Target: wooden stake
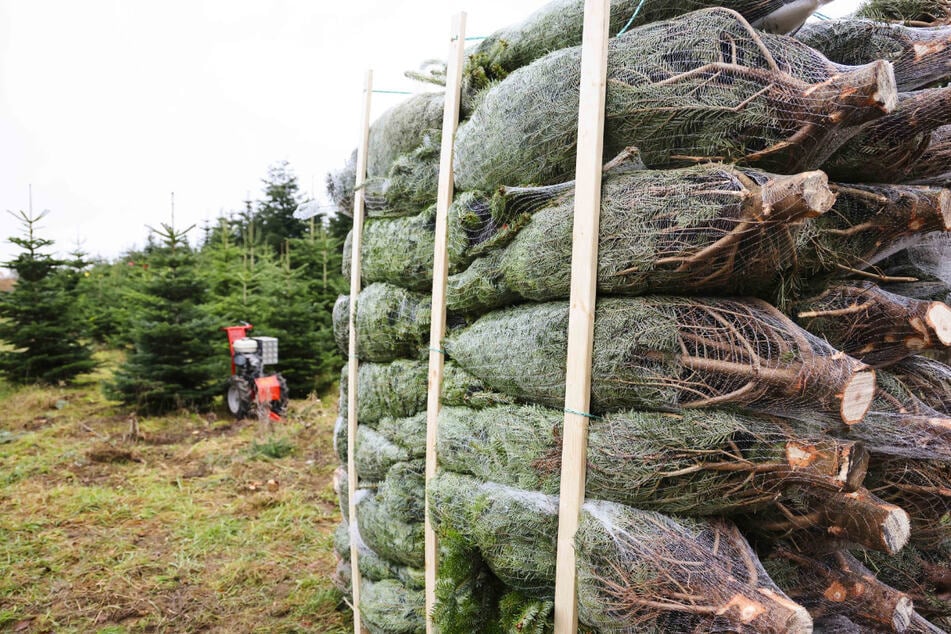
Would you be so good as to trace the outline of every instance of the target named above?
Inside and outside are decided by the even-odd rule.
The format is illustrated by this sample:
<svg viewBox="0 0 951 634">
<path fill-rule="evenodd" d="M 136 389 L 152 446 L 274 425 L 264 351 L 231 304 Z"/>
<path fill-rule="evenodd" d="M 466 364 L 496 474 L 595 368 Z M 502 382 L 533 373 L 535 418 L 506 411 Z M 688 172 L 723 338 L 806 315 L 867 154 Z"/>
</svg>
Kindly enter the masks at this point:
<svg viewBox="0 0 951 634">
<path fill-rule="evenodd" d="M 577 593 L 574 539 L 578 527 L 585 488 L 587 441 L 587 414 L 590 403 L 591 371 L 596 292 L 599 224 L 610 7 L 610 0 L 586 0 L 583 31 L 578 128 L 567 363 L 564 433 L 561 477 L 554 616 L 555 634 L 572 634 L 577 631 Z"/>
<path fill-rule="evenodd" d="M 438 185 L 435 233 L 432 303 L 428 384 L 425 481 L 427 488 L 438 467 L 436 447 L 438 435 L 438 420 L 444 365 L 442 342 L 446 328 L 446 296 L 448 273 L 448 209 L 452 202 L 454 185 L 453 160 L 453 146 L 460 113 L 461 81 L 464 53 L 466 13 L 461 12 L 453 16 L 450 37 L 450 51 L 448 57 Z M 425 503 L 425 583 L 426 633 L 431 634 L 435 631 L 432 615 L 435 605 L 435 588 L 438 566 L 438 540 L 431 522 L 428 494 Z"/>
<path fill-rule="evenodd" d="M 357 424 L 358 370 L 356 328 L 356 298 L 359 294 L 361 282 L 361 257 L 365 196 L 364 187 L 369 139 L 370 111 L 372 88 L 372 70 L 367 70 L 363 100 L 362 134 L 357 157 L 355 190 L 354 197 L 351 275 L 350 290 L 349 337 L 348 389 L 348 437 L 347 460 L 350 539 L 351 581 L 355 634 L 361 634 L 363 630 L 360 614 L 360 597 L 361 579 L 358 564 L 356 499 L 357 479 L 356 462 Z"/>
</svg>

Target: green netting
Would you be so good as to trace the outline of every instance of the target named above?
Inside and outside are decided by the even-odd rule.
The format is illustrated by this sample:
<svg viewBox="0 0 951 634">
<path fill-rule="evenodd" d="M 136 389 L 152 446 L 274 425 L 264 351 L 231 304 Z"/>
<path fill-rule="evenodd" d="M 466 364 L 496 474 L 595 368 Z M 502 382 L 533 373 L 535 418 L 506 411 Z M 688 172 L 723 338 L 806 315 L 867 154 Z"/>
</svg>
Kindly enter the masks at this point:
<svg viewBox="0 0 951 634">
<path fill-rule="evenodd" d="M 784 274 L 795 266 L 797 235 L 804 220 L 828 211 L 834 200 L 821 171 L 781 177 L 754 170 L 714 164 L 674 170 L 649 170 L 607 175 L 603 181 L 598 256 L 598 292 L 606 294 L 683 293 L 770 294 Z M 467 271 L 450 277 L 446 302 L 451 311 L 480 312 L 522 299 L 540 301 L 568 297 L 570 284 L 571 240 L 573 227 L 574 189 L 560 186 L 553 188 L 523 188 L 500 193 L 506 209 L 501 221 L 507 223 L 527 214 L 528 219 L 501 252 L 495 250 L 474 262 Z"/>
<path fill-rule="evenodd" d="M 916 28 L 864 19 L 842 19 L 814 22 L 803 27 L 796 35 L 797 39 L 820 52 L 829 59 L 840 64 L 855 65 L 869 63 L 877 59 L 885 59 L 893 64 L 898 90 L 913 90 L 948 78 L 951 68 L 951 27 Z"/>
<path fill-rule="evenodd" d="M 441 132 L 444 106 L 444 100 L 442 92 L 428 92 L 414 95 L 383 113 L 370 126 L 367 160 L 367 178 L 385 177 L 398 157 L 411 153 L 422 145 L 426 137 Z"/>
<path fill-rule="evenodd" d="M 864 366 L 810 335 L 764 302 L 716 299 L 651 296 L 638 298 L 605 298 L 598 300 L 594 326 L 591 404 L 594 412 L 632 409 L 671 410 L 717 405 L 732 405 L 789 416 L 828 417 L 857 423 L 870 399 L 874 378 L 861 370 Z M 495 390 L 519 399 L 559 408 L 564 402 L 568 307 L 564 301 L 535 305 L 522 305 L 489 313 L 467 328 L 454 332 L 444 344 L 452 360 Z"/>
<path fill-rule="evenodd" d="M 400 358 L 417 358 L 428 339 L 429 323 L 432 312 L 430 297 L 387 283 L 374 283 L 363 289 L 358 298 L 355 318 L 356 336 L 356 354 L 361 361 L 387 362 Z M 349 296 L 339 296 L 333 310 L 334 336 L 340 350 L 345 356 L 349 351 L 349 315 L 350 307 Z"/>
<path fill-rule="evenodd" d="M 384 435 L 371 428 L 363 426 L 358 426 L 355 459 L 359 476 L 361 482 L 371 483 L 383 480 L 390 468 L 399 463 L 409 461 L 412 457 L 406 449 L 392 442 Z"/>
<path fill-rule="evenodd" d="M 581 622 L 604 632 L 734 631 L 739 632 L 810 632 L 812 624 L 804 609 L 793 603 L 773 584 L 736 528 L 721 521 L 675 520 L 656 513 L 606 502 L 590 501 L 584 505 L 577 537 L 579 617 Z M 556 498 L 444 472 L 436 477 L 430 490 L 434 519 L 440 531 L 447 526 L 471 541 L 494 573 L 511 587 L 542 598 L 551 597 L 554 581 L 558 502 Z"/>
<path fill-rule="evenodd" d="M 424 481 L 422 461 L 412 463 L 398 463 L 392 467 L 374 493 L 370 492 L 361 498 L 357 504 L 357 514 L 360 533 L 368 546 L 380 555 L 393 562 L 421 569 L 424 565 Z"/>
<path fill-rule="evenodd" d="M 630 145 L 638 146 L 648 167 L 666 167 L 712 161 L 742 162 L 786 174 L 816 168 L 865 122 L 890 111 L 895 99 L 894 78 L 888 62 L 877 62 L 850 72 L 835 74 L 822 84 L 809 84 L 783 71 L 761 37 L 738 13 L 714 8 L 674 20 L 642 26 L 610 42 L 604 150 L 608 158 Z M 500 185 L 550 184 L 569 179 L 574 170 L 580 48 L 558 50 L 517 71 L 487 92 L 469 120 L 460 127 L 455 142 L 455 178 L 458 189 L 492 191 Z"/>
<path fill-rule="evenodd" d="M 361 271 L 363 283 L 388 282 L 411 290 L 431 292 L 432 283 L 435 219 L 436 210 L 433 206 L 414 216 L 401 218 L 379 219 L 368 219 L 364 226 Z M 480 251 L 501 241 L 505 233 L 505 229 L 492 230 L 491 236 L 482 236 L 490 231 L 486 225 L 491 223 L 490 200 L 476 193 L 466 192 L 456 197 L 448 212 L 448 226 L 447 245 L 450 273 L 461 271 Z M 343 275 L 349 279 L 352 253 L 352 231 L 344 242 Z"/>
<path fill-rule="evenodd" d="M 337 208 L 338 212 L 348 216 L 352 216 L 354 203 L 354 194 L 356 175 L 356 149 L 349 158 L 341 169 L 328 173 L 325 179 L 326 191 Z"/>
<path fill-rule="evenodd" d="M 643 509 L 683 515 L 712 515 L 754 511 L 783 498 L 786 488 L 795 485 L 812 487 L 820 497 L 842 490 L 853 490 L 861 484 L 868 455 L 859 446 L 829 439 L 801 437 L 785 423 L 714 410 L 668 414 L 630 411 L 589 421 L 586 490 L 587 497 L 617 502 Z M 442 468 L 502 484 L 553 495 L 560 490 L 563 412 L 536 406 L 510 406 L 473 410 L 466 408 L 442 408 L 439 418 L 438 455 Z"/>
</svg>

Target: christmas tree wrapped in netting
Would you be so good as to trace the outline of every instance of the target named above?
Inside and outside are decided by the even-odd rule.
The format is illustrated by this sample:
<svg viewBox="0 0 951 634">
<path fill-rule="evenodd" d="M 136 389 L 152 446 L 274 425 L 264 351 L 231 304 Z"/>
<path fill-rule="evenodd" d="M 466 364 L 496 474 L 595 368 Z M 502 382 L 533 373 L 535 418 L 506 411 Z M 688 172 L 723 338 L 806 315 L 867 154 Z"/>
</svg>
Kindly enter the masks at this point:
<svg viewBox="0 0 951 634">
<path fill-rule="evenodd" d="M 801 26 L 810 10 L 771 0 L 723 3 L 614 0 L 612 6 L 587 458 L 586 499 L 575 538 L 580 632 L 941 632 L 951 617 L 951 379 L 951 276 L 945 256 L 951 254 L 951 121 L 947 3 L 874 1 L 861 17 Z M 343 465 L 348 453 L 346 396 L 356 391 L 355 516 L 350 517 L 347 471 L 335 475 L 343 518 L 334 543 L 340 560 L 334 581 L 346 596 L 352 591 L 351 544 L 357 554 L 363 624 L 371 633 L 424 632 L 424 523 L 427 501 L 440 548 L 433 623 L 440 632 L 552 632 L 563 438 L 582 0 L 555 0 L 469 49 L 463 81 L 463 114 L 455 141 L 455 195 L 448 211 L 447 334 L 438 349 L 446 358 L 436 439 L 438 475 L 426 486 L 427 407 L 441 92 L 414 96 L 373 122 L 359 296 L 341 296 L 334 309 L 335 339 L 348 355 L 350 307 L 355 307 L 357 386 L 343 372 L 334 447 Z M 354 161 L 327 180 L 340 205 L 352 197 Z M 353 237 L 345 245 L 344 271 L 349 274 Z"/>
</svg>

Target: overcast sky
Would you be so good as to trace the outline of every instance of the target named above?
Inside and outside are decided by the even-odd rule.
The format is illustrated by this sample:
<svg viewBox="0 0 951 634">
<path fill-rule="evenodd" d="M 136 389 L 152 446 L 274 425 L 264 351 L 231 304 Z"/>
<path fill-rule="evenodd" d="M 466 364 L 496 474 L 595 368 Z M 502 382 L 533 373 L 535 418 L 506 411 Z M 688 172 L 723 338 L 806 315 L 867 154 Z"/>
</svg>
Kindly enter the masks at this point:
<svg viewBox="0 0 951 634">
<path fill-rule="evenodd" d="M 114 258 L 127 248 L 144 245 L 148 226 L 170 221 L 170 194 L 175 192 L 175 224 L 180 228 L 241 208 L 246 197 L 257 198 L 269 165 L 287 159 L 306 193 L 322 193 L 325 173 L 341 166 L 359 139 L 361 93 L 366 69 L 374 68 L 374 87 L 383 90 L 421 90 L 401 74 L 429 58 L 446 58 L 450 17 L 459 10 L 468 10 L 468 36 L 484 35 L 521 19 L 542 4 L 541 0 L 55 0 L 0 0 L 0 261 L 9 260 L 19 250 L 6 239 L 22 232 L 18 222 L 3 210 L 27 210 L 30 184 L 34 211 L 49 210 L 41 235 L 56 241 L 54 248 L 67 253 L 79 243 L 88 254 Z M 406 97 L 377 93 L 373 97 L 373 117 Z M 839 0 L 821 9 L 830 17 L 852 10 L 857 0 Z"/>
</svg>

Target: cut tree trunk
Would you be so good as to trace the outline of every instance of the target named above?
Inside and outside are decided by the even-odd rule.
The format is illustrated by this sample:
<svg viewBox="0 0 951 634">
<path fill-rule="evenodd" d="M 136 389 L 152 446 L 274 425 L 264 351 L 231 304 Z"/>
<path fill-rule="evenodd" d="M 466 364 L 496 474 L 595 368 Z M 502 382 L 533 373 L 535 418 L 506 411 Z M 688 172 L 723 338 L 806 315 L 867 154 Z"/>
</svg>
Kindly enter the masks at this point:
<svg viewBox="0 0 951 634">
<path fill-rule="evenodd" d="M 844 616 L 854 622 L 894 632 L 905 632 L 913 619 L 913 602 L 907 595 L 880 582 L 873 573 L 847 551 L 837 551 L 828 555 L 812 556 L 801 553 L 786 544 L 774 549 L 764 564 L 768 572 L 790 597 L 808 609 L 812 617 L 817 620 L 831 616 Z"/>
<path fill-rule="evenodd" d="M 598 301 L 595 319 L 592 379 L 592 408 L 596 413 L 637 408 L 666 411 L 726 404 L 784 416 L 831 417 L 852 425 L 862 420 L 874 395 L 875 374 L 860 362 L 842 354 L 804 331 L 772 306 L 760 301 L 653 296 L 636 298 L 605 298 Z M 492 388 L 513 397 L 555 407 L 563 407 L 565 366 L 555 360 L 565 358 L 568 306 L 564 301 L 522 306 L 492 312 L 450 335 L 443 345 L 452 359 Z"/>
<path fill-rule="evenodd" d="M 615 627 L 619 623 L 634 624 L 648 631 L 731 631 L 745 634 L 812 632 L 812 621 L 805 609 L 788 599 L 768 577 L 758 559 L 734 525 L 722 520 L 678 519 L 609 502 L 589 501 L 584 505 L 575 542 L 578 565 L 579 622 L 596 629 Z M 472 543 L 495 574 L 508 585 L 534 597 L 551 598 L 554 588 L 558 498 L 442 471 L 436 476 L 430 492 L 437 531 L 453 531 Z"/>
<path fill-rule="evenodd" d="M 867 64 L 877 59 L 884 59 L 893 63 L 898 91 L 914 90 L 948 78 L 951 73 L 951 27 L 917 28 L 879 22 L 870 19 L 845 19 L 813 22 L 804 26 L 796 35 L 797 39 L 815 49 L 834 62 L 849 65 Z"/>
<path fill-rule="evenodd" d="M 940 188 L 894 185 L 859 185 L 831 184 L 837 198 L 832 210 L 814 220 L 804 231 L 810 231 L 799 252 L 799 266 L 802 277 L 839 277 L 861 275 L 874 279 L 882 279 L 876 271 L 862 272 L 882 259 L 919 239 L 928 232 L 951 230 L 951 192 Z"/>
<path fill-rule="evenodd" d="M 941 302 L 929 302 L 910 299 L 884 291 L 872 282 L 858 282 L 832 286 L 819 296 L 799 302 L 792 308 L 796 321 L 807 330 L 825 339 L 833 346 L 873 367 L 886 367 L 923 350 L 951 348 L 951 307 Z"/>
<path fill-rule="evenodd" d="M 711 8 L 673 20 L 651 24 L 612 39 L 609 46 L 604 154 L 606 160 L 629 146 L 637 146 L 647 167 L 664 168 L 716 161 L 737 162 L 786 175 L 816 169 L 863 124 L 892 111 L 898 101 L 891 64 L 879 61 L 811 83 L 784 72 L 759 32 L 735 12 Z M 460 190 L 493 191 L 501 185 L 549 185 L 569 180 L 574 172 L 580 48 L 558 50 L 515 72 L 485 92 L 469 120 L 460 126 L 455 143 L 455 183 Z"/>
<path fill-rule="evenodd" d="M 762 419 L 719 410 L 690 410 L 675 414 L 630 411 L 610 414 L 589 423 L 586 496 L 672 514 L 696 516 L 732 514 L 753 511 L 785 498 L 787 488 L 805 487 L 821 498 L 861 487 L 869 455 L 861 444 L 824 438 L 798 437 L 790 426 L 778 419 Z M 563 411 L 528 405 L 512 405 L 481 409 L 445 407 L 440 410 L 438 448 L 440 463 L 446 469 L 473 475 L 480 479 L 556 495 L 560 487 Z"/>
<path fill-rule="evenodd" d="M 942 126 L 951 118 L 951 88 L 937 88 L 899 94 L 898 104 L 893 112 L 862 126 L 861 131 L 846 142 L 821 167 L 832 179 L 844 182 L 870 182 L 875 183 L 902 182 L 907 180 L 931 142 L 933 131 Z"/>
<path fill-rule="evenodd" d="M 912 524 L 911 543 L 926 550 L 939 549 L 944 543 L 951 543 L 951 463 L 929 460 L 917 460 L 877 457 L 871 468 L 866 485 L 877 495 L 887 501 L 900 505 L 909 513 Z"/>
<path fill-rule="evenodd" d="M 780 282 L 784 272 L 795 267 L 796 241 L 804 222 L 827 211 L 835 201 L 822 172 L 808 172 L 789 176 L 775 175 L 748 168 L 712 164 L 674 170 L 648 170 L 606 175 L 602 185 L 598 263 L 598 291 L 605 294 L 636 295 L 647 293 L 710 293 L 769 295 Z M 448 309 L 461 313 L 484 312 L 521 298 L 536 301 L 569 298 L 574 187 L 556 186 L 548 188 L 501 188 L 494 226 L 524 225 L 504 248 L 474 262 L 470 270 L 449 278 Z"/>
</svg>

